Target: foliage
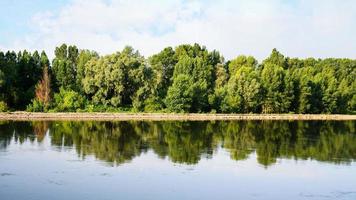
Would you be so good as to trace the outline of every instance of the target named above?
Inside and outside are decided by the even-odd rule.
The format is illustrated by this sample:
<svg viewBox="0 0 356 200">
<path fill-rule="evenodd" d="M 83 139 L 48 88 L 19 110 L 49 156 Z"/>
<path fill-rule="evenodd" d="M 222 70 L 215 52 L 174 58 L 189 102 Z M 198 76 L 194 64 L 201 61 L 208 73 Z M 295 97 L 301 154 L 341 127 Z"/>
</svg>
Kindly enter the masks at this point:
<svg viewBox="0 0 356 200">
<path fill-rule="evenodd" d="M 47 110 L 50 103 L 51 97 L 50 79 L 47 66 L 46 65 L 43 69 L 43 74 L 42 78 L 38 84 L 36 86 L 35 93 L 35 97 L 44 107 L 44 109 L 42 110 L 46 111 Z"/>
<path fill-rule="evenodd" d="M 76 46 L 67 46 L 66 44 L 62 44 L 60 47 L 56 47 L 55 52 L 55 57 L 52 63 L 52 66 L 57 87 L 63 87 L 69 89 L 75 89 L 76 87 L 76 81 L 77 63 L 77 59 L 79 52 Z"/>
<path fill-rule="evenodd" d="M 170 47 L 168 47 L 164 49 L 159 53 L 154 55 L 149 58 L 149 63 L 154 73 L 153 82 L 154 95 L 158 97 L 157 100 L 159 101 L 155 103 L 160 104 L 159 108 L 160 107 L 164 107 L 163 102 L 160 102 L 159 99 L 163 99 L 166 95 L 169 87 L 171 86 L 172 82 L 172 78 L 174 70 L 174 68 L 177 62 L 177 59 L 175 55 L 175 51 Z M 154 99 L 156 98 L 152 98 L 152 100 Z"/>
<path fill-rule="evenodd" d="M 208 51 L 205 46 L 184 44 L 173 48 L 169 46 L 146 60 L 139 52 L 128 46 L 121 51 L 105 56 L 100 56 L 96 52 L 88 50 L 81 50 L 74 46 L 63 44 L 55 49 L 55 56 L 51 66 L 45 52 L 35 51 L 31 53 L 25 50 L 17 53 L 12 51 L 0 52 L 0 101 L 4 102 L 10 110 L 22 110 L 26 108 L 33 111 L 70 111 L 129 112 L 173 112 L 252 113 L 356 113 L 356 60 L 348 59 L 316 59 L 312 58 L 302 59 L 286 57 L 275 49 L 260 65 L 254 57 L 241 55 L 229 61 L 225 61 L 223 57 L 216 50 Z M 51 90 L 57 98 L 51 99 L 49 94 Z M 45 77 L 42 71 L 46 65 L 47 71 Z M 54 81 L 49 81 L 50 76 Z"/>
<path fill-rule="evenodd" d="M 42 102 L 36 98 L 32 100 L 31 104 L 28 105 L 26 109 L 26 111 L 31 112 L 44 112 L 48 110 L 45 110 L 46 106 L 42 103 L 44 102 Z"/>
<path fill-rule="evenodd" d="M 0 101 L 0 112 L 6 112 L 8 110 L 8 106 L 7 105 L 4 101 Z"/>
<path fill-rule="evenodd" d="M 228 110 L 227 104 L 225 107 L 224 100 L 226 96 L 226 89 L 225 85 L 226 85 L 229 78 L 228 70 L 227 70 L 225 65 L 221 64 L 216 65 L 215 76 L 216 77 L 213 92 L 212 94 L 209 94 L 208 99 L 210 106 L 213 112 L 227 112 Z"/>
<path fill-rule="evenodd" d="M 256 112 L 259 110 L 260 98 L 261 86 L 257 77 L 257 73 L 250 68 L 246 67 L 241 67 L 230 79 L 227 86 L 227 94 L 224 100 L 228 107 L 231 112 L 243 113 Z"/>
<path fill-rule="evenodd" d="M 139 89 L 145 83 L 145 79 L 148 75 L 149 71 L 146 66 L 143 57 L 136 51 L 135 51 L 130 47 L 125 47 L 122 52 L 118 52 L 114 54 L 97 59 L 95 58 L 89 61 L 85 66 L 83 85 L 85 94 L 96 104 L 110 105 L 116 107 L 131 105 L 135 94 Z"/>
<path fill-rule="evenodd" d="M 97 60 L 99 57 L 99 56 L 97 52 L 86 50 L 81 50 L 78 56 L 77 61 L 76 80 L 76 86 L 78 91 L 82 94 L 84 94 L 83 84 L 83 80 L 85 76 L 85 65 L 91 60 L 96 58 Z"/>
<path fill-rule="evenodd" d="M 60 89 L 59 93 L 54 94 L 54 98 L 53 107 L 54 107 L 53 111 L 64 112 L 74 112 L 84 108 L 86 104 L 86 100 L 85 97 L 84 97 L 77 92 L 73 91 L 74 90 L 61 88 Z"/>
<path fill-rule="evenodd" d="M 191 108 L 191 106 L 193 99 L 192 83 L 189 77 L 186 75 L 181 74 L 176 77 L 174 82 L 173 83 L 172 87 L 169 88 L 168 93 L 166 99 L 166 104 L 169 111 L 176 112 L 189 112 Z"/>
</svg>

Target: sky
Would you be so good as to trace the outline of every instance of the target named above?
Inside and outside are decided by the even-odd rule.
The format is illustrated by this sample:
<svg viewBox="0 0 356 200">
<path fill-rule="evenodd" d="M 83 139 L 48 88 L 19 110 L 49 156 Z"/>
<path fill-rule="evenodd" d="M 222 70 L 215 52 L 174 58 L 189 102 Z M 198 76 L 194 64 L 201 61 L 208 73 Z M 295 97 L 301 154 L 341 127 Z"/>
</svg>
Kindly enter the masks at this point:
<svg viewBox="0 0 356 200">
<path fill-rule="evenodd" d="M 165 47 L 197 43 L 206 46 L 210 51 L 215 49 L 223 54 L 226 59 L 231 59 L 241 54 L 255 56 L 259 61 L 267 57 L 273 48 L 277 48 L 283 54 L 290 57 L 315 57 L 319 58 L 338 57 L 356 58 L 356 0 L 350 0 L 184 0 L 59 0 L 55 1 L 43 0 L 0 0 L 0 50 L 45 50 L 49 57 L 53 57 L 54 48 L 64 43 L 77 45 L 81 49 L 88 49 L 96 51 L 103 55 L 120 51 L 124 46 L 129 45 L 138 50 L 146 57 L 158 52 Z"/>
</svg>

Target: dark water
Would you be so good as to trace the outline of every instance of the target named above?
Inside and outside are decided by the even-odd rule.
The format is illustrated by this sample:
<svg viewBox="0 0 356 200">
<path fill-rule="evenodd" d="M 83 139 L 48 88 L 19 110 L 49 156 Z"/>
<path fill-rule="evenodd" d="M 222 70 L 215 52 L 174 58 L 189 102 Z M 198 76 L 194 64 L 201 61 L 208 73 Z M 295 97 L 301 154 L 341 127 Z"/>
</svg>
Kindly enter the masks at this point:
<svg viewBox="0 0 356 200">
<path fill-rule="evenodd" d="M 0 200 L 63 199 L 91 199 L 95 200 L 116 199 L 270 199 L 356 199 L 356 121 L 292 121 L 231 121 L 209 122 L 130 122 L 0 122 Z"/>
</svg>

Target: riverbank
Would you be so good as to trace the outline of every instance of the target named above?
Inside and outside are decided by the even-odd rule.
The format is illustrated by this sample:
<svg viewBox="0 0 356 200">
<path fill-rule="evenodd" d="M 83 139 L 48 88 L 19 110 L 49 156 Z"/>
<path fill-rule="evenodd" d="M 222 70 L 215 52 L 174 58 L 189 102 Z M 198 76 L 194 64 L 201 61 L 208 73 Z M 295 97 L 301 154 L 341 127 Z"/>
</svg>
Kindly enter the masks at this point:
<svg viewBox="0 0 356 200">
<path fill-rule="evenodd" d="M 197 114 L 193 113 L 185 114 L 163 113 L 43 113 L 21 112 L 9 112 L 7 113 L 0 113 L 0 120 L 15 120 L 19 121 L 22 120 L 26 121 L 39 120 L 91 120 L 100 121 L 113 120 L 117 121 L 130 120 L 149 120 L 153 121 L 176 120 L 206 121 L 215 120 L 356 120 L 356 115 L 322 114 Z"/>
</svg>

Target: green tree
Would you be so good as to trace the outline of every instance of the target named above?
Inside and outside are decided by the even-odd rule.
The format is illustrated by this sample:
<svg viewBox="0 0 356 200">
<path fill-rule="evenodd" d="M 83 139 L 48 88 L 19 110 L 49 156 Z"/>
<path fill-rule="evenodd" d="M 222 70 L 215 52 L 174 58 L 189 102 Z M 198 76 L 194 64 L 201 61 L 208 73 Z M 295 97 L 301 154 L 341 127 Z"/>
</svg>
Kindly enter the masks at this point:
<svg viewBox="0 0 356 200">
<path fill-rule="evenodd" d="M 185 112 L 206 112 L 210 110 L 209 99 L 208 99 L 210 94 L 211 96 L 214 92 L 214 88 L 216 69 L 217 64 L 221 62 L 222 60 L 219 53 L 215 51 L 208 52 L 205 47 L 201 47 L 198 43 L 193 45 L 182 45 L 178 46 L 175 50 L 178 61 L 174 68 L 173 77 L 173 85 L 176 80 L 175 79 L 181 75 L 185 75 L 189 78 L 191 83 L 190 90 L 192 93 L 192 99 L 190 107 L 189 105 L 189 110 L 185 110 Z M 167 94 L 166 103 L 168 103 L 167 98 L 169 99 Z"/>
<path fill-rule="evenodd" d="M 63 87 L 69 89 L 76 89 L 76 84 L 77 64 L 77 60 L 79 52 L 78 48 L 75 46 L 67 46 L 66 44 L 62 44 L 60 47 L 56 47 L 55 52 L 55 57 L 53 60 L 52 65 L 53 73 L 56 85 L 59 87 Z"/>
<path fill-rule="evenodd" d="M 229 109 L 230 112 L 241 113 L 258 112 L 260 108 L 261 90 L 261 85 L 258 76 L 258 72 L 254 68 L 246 66 L 242 66 L 237 71 L 236 69 L 235 74 L 232 74 L 227 86 L 227 93 L 226 97 L 224 101 Z"/>
<path fill-rule="evenodd" d="M 256 59 L 254 57 L 250 56 L 247 56 L 241 55 L 232 60 L 228 63 L 228 67 L 230 75 L 232 75 L 236 74 L 236 71 L 240 69 L 242 67 L 246 67 L 256 69 L 258 63 Z"/>
<path fill-rule="evenodd" d="M 264 64 L 273 64 L 282 67 L 283 69 L 287 69 L 288 67 L 288 62 L 284 55 L 279 52 L 276 48 L 274 48 L 271 53 L 270 56 L 263 61 Z"/>
<path fill-rule="evenodd" d="M 15 104 L 17 109 L 24 109 L 31 101 L 34 97 L 35 90 L 35 86 L 41 78 L 42 72 L 42 67 L 40 61 L 40 57 L 37 51 L 32 54 L 26 50 L 18 53 L 16 67 L 17 65 L 16 76 L 17 80 L 15 84 L 16 84 Z"/>
<path fill-rule="evenodd" d="M 175 78 L 172 86 L 168 89 L 168 93 L 166 99 L 165 98 L 166 105 L 169 111 L 176 112 L 189 112 L 191 108 L 193 100 L 193 98 L 192 83 L 190 78 L 188 75 L 180 74 Z"/>
<path fill-rule="evenodd" d="M 289 95 L 294 93 L 293 89 L 294 85 L 292 81 L 292 77 L 288 71 L 287 59 L 275 49 L 273 49 L 271 54 L 268 58 L 263 61 L 261 72 L 261 81 L 264 91 L 263 101 L 262 106 L 262 113 L 284 113 L 288 112 L 294 97 Z"/>
<path fill-rule="evenodd" d="M 225 99 L 226 93 L 226 89 L 225 85 L 226 85 L 229 78 L 228 70 L 226 69 L 226 65 L 222 64 L 218 64 L 215 71 L 215 78 L 216 76 L 215 83 L 213 93 L 208 96 L 209 103 L 214 112 L 223 112 L 228 111 L 228 108 L 224 105 L 223 104 L 223 100 Z"/>
<path fill-rule="evenodd" d="M 93 51 L 87 50 L 81 50 L 78 56 L 77 61 L 76 79 L 76 83 L 77 91 L 81 93 L 82 94 L 84 94 L 83 83 L 82 83 L 85 76 L 85 66 L 90 60 L 94 58 L 98 59 L 99 57 L 98 53 Z"/>
<path fill-rule="evenodd" d="M 95 104 L 110 105 L 115 107 L 124 106 L 130 106 L 137 91 L 145 82 L 145 80 L 147 69 L 144 58 L 140 55 L 138 51 L 134 51 L 132 47 L 125 47 L 122 51 L 114 54 L 98 58 L 94 58 L 86 63 L 84 73 L 85 75 L 83 80 L 82 80 L 84 91 Z"/>
<path fill-rule="evenodd" d="M 338 87 L 337 83 L 337 79 L 334 76 L 335 71 L 331 68 L 324 68 L 322 72 L 318 73 L 315 78 L 317 82 L 321 85 L 322 97 L 322 104 L 323 108 L 322 112 L 325 113 L 338 113 L 339 111 L 338 112 L 337 102 L 339 97 L 339 93 L 337 91 Z"/>
<path fill-rule="evenodd" d="M 266 64 L 263 69 L 261 73 L 261 80 L 264 90 L 264 97 L 262 105 L 262 112 L 265 113 L 282 113 L 287 111 L 285 107 L 283 107 L 285 99 L 284 90 L 284 81 L 285 73 L 282 67 L 276 65 L 270 64 Z"/>
<path fill-rule="evenodd" d="M 170 47 L 167 47 L 157 54 L 154 55 L 149 58 L 149 63 L 153 71 L 154 75 L 153 85 L 156 99 L 159 106 L 163 108 L 164 106 L 162 100 L 166 97 L 169 86 L 171 86 L 174 68 L 177 62 L 177 59 L 175 55 L 175 51 Z"/>
</svg>

